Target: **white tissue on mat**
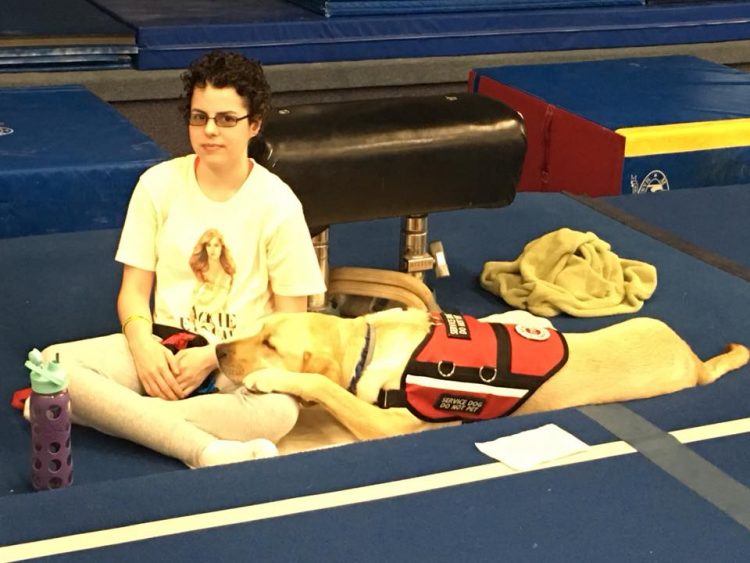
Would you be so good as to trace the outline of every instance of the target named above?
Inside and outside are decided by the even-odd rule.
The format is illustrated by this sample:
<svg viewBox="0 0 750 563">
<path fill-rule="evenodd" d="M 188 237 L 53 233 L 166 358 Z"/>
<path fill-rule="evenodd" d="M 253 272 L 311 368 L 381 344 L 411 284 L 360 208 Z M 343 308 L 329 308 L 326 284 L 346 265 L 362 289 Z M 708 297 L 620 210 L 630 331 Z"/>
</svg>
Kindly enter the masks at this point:
<svg viewBox="0 0 750 563">
<path fill-rule="evenodd" d="M 587 450 L 590 446 L 565 430 L 554 424 L 548 424 L 538 428 L 499 438 L 490 442 L 476 443 L 476 447 L 483 453 L 517 470 L 526 470 L 534 467 L 542 463 L 558 459 L 570 455 Z"/>
</svg>

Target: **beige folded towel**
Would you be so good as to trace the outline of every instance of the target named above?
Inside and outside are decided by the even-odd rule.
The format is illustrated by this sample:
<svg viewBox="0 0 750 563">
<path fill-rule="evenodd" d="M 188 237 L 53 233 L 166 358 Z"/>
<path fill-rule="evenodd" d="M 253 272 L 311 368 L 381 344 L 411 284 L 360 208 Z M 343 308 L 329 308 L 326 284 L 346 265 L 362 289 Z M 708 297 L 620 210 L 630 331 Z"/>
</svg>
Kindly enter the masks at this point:
<svg viewBox="0 0 750 563">
<path fill-rule="evenodd" d="M 482 287 L 501 297 L 510 305 L 548 318 L 562 312 L 579 317 L 589 317 L 631 313 L 639 310 L 656 289 L 657 276 L 655 267 L 643 262 L 620 258 L 611 251 L 611 246 L 591 232 L 581 232 L 565 228 L 549 233 L 527 244 L 519 257 L 513 262 L 492 261 L 485 263 L 480 279 Z"/>
</svg>

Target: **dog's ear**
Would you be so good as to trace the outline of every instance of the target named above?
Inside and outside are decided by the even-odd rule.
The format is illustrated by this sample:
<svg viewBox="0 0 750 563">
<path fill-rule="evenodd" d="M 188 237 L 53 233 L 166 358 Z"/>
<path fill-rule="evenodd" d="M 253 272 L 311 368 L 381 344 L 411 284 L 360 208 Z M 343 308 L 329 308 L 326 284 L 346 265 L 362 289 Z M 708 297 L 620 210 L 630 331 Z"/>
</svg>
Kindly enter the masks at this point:
<svg viewBox="0 0 750 563">
<path fill-rule="evenodd" d="M 315 355 L 308 351 L 303 352 L 302 373 L 314 373 L 321 374 L 338 383 L 341 373 L 340 366 L 330 357 L 319 355 Z"/>
</svg>

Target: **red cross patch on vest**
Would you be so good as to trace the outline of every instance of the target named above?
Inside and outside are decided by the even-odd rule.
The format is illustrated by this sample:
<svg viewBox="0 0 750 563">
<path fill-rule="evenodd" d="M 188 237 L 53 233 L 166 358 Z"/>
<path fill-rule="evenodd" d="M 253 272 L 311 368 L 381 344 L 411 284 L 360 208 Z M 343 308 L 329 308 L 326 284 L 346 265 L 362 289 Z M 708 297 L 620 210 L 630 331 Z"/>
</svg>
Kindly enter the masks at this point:
<svg viewBox="0 0 750 563">
<path fill-rule="evenodd" d="M 553 329 L 528 327 L 520 325 L 484 323 L 470 316 L 443 313 L 436 318 L 430 332 L 413 353 L 402 376 L 400 391 L 383 391 L 378 401 L 380 407 L 403 406 L 420 419 L 437 422 L 489 419 L 508 415 L 521 406 L 544 382 L 561 368 L 567 361 L 567 345 L 562 334 Z"/>
</svg>

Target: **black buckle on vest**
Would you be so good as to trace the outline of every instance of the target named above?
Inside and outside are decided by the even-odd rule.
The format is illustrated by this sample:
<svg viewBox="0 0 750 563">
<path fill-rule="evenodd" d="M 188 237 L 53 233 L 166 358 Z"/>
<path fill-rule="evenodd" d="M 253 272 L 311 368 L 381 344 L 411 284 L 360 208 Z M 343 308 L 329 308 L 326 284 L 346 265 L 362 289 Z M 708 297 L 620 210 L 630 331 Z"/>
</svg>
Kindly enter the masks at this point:
<svg viewBox="0 0 750 563">
<path fill-rule="evenodd" d="M 401 390 L 385 390 L 381 389 L 378 396 L 377 405 L 381 408 L 406 408 L 408 404 L 405 393 Z"/>
</svg>

